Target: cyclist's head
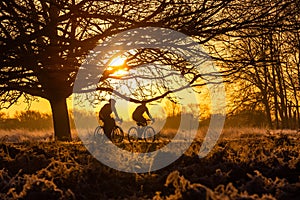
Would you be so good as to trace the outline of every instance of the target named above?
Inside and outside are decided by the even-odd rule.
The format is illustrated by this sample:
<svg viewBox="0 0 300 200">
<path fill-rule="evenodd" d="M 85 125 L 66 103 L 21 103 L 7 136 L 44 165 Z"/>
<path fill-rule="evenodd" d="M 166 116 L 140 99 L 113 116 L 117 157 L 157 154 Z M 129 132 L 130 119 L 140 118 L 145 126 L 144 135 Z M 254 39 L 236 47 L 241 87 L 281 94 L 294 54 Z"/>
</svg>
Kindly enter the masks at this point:
<svg viewBox="0 0 300 200">
<path fill-rule="evenodd" d="M 111 104 L 115 104 L 116 102 L 116 100 L 114 99 L 110 99 L 109 102 Z"/>
</svg>

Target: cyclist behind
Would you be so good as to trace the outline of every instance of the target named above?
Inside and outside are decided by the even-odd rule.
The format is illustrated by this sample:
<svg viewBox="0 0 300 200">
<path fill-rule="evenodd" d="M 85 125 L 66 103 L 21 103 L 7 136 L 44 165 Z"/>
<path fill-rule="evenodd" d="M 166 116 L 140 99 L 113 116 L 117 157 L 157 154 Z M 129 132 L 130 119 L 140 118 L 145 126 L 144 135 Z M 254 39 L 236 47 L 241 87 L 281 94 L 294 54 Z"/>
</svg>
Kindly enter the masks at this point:
<svg viewBox="0 0 300 200">
<path fill-rule="evenodd" d="M 146 104 L 145 102 L 141 102 L 143 103 L 137 107 L 134 111 L 132 115 L 133 120 L 136 121 L 136 122 L 138 126 L 147 126 L 147 120 L 148 119 L 144 118 L 143 114 L 146 113 L 152 121 L 152 122 L 156 121 L 154 119 L 151 115 L 147 107 L 146 108 Z"/>
<path fill-rule="evenodd" d="M 110 99 L 109 102 L 102 107 L 99 112 L 99 119 L 103 121 L 104 125 L 104 132 L 106 136 L 110 139 L 111 139 L 111 133 L 113 129 L 116 125 L 114 118 L 113 119 L 111 115 L 113 112 L 115 116 L 117 121 L 122 121 L 119 117 L 117 112 L 115 106 L 116 101 L 114 99 Z"/>
</svg>

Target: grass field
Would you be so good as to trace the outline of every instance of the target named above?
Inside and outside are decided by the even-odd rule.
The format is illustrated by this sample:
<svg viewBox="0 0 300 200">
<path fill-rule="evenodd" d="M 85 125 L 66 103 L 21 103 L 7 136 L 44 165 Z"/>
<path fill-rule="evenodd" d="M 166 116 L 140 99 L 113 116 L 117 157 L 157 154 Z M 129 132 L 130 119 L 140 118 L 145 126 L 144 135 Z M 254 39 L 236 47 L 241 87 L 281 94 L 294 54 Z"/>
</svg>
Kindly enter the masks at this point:
<svg viewBox="0 0 300 200">
<path fill-rule="evenodd" d="M 201 144 L 201 129 L 199 133 L 199 139 L 194 142 L 184 155 L 169 166 L 155 172 L 140 174 L 119 172 L 104 165 L 93 158 L 80 141 L 68 143 L 51 142 L 51 132 L 43 131 L 30 134 L 20 130 L 1 132 L 0 151 L 0 199 L 300 199 L 300 134 L 293 131 L 270 131 L 250 128 L 248 129 L 224 129 L 222 136 L 213 150 L 209 155 L 201 159 L 195 153 Z M 140 144 L 142 150 L 144 144 Z M 166 134 L 161 136 L 167 138 Z"/>
</svg>

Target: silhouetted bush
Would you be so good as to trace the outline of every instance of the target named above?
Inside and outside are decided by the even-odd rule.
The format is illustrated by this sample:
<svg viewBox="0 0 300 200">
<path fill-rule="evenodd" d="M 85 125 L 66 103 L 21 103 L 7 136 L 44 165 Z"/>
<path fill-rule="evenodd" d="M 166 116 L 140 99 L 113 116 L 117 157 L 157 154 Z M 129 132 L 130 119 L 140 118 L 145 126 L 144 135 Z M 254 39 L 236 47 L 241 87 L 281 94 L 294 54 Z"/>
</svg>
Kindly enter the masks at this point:
<svg viewBox="0 0 300 200">
<path fill-rule="evenodd" d="M 27 110 L 29 111 L 26 111 L 16 112 L 13 118 L 8 117 L 3 114 L 0 115 L 1 119 L 0 120 L 0 129 L 22 129 L 35 130 L 48 129 L 53 128 L 52 122 L 52 118 L 50 114 L 41 113 L 37 111 Z"/>
</svg>

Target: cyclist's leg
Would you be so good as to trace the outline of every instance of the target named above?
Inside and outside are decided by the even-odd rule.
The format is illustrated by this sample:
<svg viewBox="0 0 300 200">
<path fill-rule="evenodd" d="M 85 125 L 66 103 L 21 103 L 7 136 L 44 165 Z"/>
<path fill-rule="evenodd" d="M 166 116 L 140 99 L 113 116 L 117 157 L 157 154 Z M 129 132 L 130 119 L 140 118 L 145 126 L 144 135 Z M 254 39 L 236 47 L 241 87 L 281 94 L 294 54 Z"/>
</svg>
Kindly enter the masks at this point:
<svg viewBox="0 0 300 200">
<path fill-rule="evenodd" d="M 137 126 L 146 126 L 147 124 L 147 120 L 142 116 L 138 116 L 140 117 L 135 117 L 132 119 L 136 122 Z"/>
<path fill-rule="evenodd" d="M 110 139 L 111 136 L 111 133 L 113 129 L 116 125 L 115 120 L 114 119 L 110 117 L 109 119 L 108 117 L 107 124 L 107 133 Z"/>
<path fill-rule="evenodd" d="M 142 135 L 147 125 L 147 122 L 146 117 L 145 119 L 142 115 L 139 120 L 139 124 L 138 124 L 140 127 L 140 134 Z"/>
<path fill-rule="evenodd" d="M 110 139 L 111 139 L 111 133 L 114 126 L 115 122 L 112 118 L 108 117 L 109 118 L 103 119 L 104 125 L 104 132 L 106 136 Z"/>
<path fill-rule="evenodd" d="M 141 123 L 143 127 L 147 126 L 147 119 L 142 116 L 140 120 L 140 124 Z"/>
<path fill-rule="evenodd" d="M 133 115 L 132 118 L 136 123 L 137 125 L 139 122 L 139 117 L 138 117 L 135 115 Z"/>
<path fill-rule="evenodd" d="M 108 128 L 108 124 L 107 126 L 108 122 L 105 120 L 103 120 L 103 124 L 104 134 L 109 138 L 108 130 L 109 132 Z"/>
</svg>

